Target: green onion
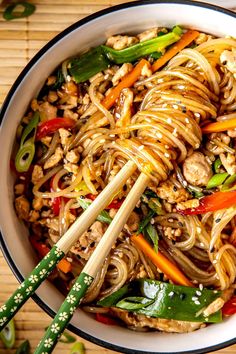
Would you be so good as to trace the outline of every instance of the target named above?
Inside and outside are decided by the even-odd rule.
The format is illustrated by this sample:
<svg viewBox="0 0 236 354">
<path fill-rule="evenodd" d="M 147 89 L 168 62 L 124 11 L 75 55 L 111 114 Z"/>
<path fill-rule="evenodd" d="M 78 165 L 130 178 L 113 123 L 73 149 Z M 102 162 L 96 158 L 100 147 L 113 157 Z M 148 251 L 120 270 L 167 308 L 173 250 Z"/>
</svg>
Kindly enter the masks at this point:
<svg viewBox="0 0 236 354">
<path fill-rule="evenodd" d="M 0 333 L 0 338 L 3 343 L 5 347 L 9 349 L 12 348 L 15 342 L 15 331 L 14 320 L 12 319 L 4 328 Z"/>
<path fill-rule="evenodd" d="M 158 245 L 159 237 L 155 227 L 150 223 L 149 223 L 146 228 L 145 231 L 151 240 L 154 246 L 154 249 L 157 253 L 158 251 Z"/>
<path fill-rule="evenodd" d="M 3 14 L 4 19 L 8 21 L 21 18 L 27 17 L 34 13 L 35 9 L 36 9 L 35 5 L 32 4 L 27 2 L 28 1 L 18 1 L 18 2 L 11 4 L 8 6 L 6 8 Z"/>
<path fill-rule="evenodd" d="M 70 351 L 70 354 L 85 354 L 85 347 L 83 343 L 81 342 L 76 342 L 72 347 Z"/>
<path fill-rule="evenodd" d="M 142 57 L 144 57 L 154 52 L 161 52 L 168 46 L 174 43 L 180 39 L 180 34 L 176 33 L 178 31 L 173 31 L 166 34 L 146 41 L 140 42 L 136 44 L 121 50 L 116 50 L 111 48 L 104 45 L 101 46 L 103 51 L 106 55 L 108 59 L 112 62 L 116 64 L 121 64 L 127 62 L 133 62 Z M 182 34 L 182 29 L 181 32 Z"/>
<path fill-rule="evenodd" d="M 55 90 L 56 90 L 60 88 L 65 81 L 63 74 L 61 69 L 58 69 L 56 77 L 56 82 L 50 87 Z"/>
<path fill-rule="evenodd" d="M 157 60 L 158 59 L 162 56 L 162 53 L 160 52 L 154 52 L 150 54 L 149 59 Z"/>
<path fill-rule="evenodd" d="M 27 340 L 23 342 L 17 350 L 15 354 L 30 354 L 30 344 L 28 340 Z"/>
<path fill-rule="evenodd" d="M 229 189 L 236 180 L 236 174 L 232 174 L 234 175 L 230 175 L 225 181 L 221 189 L 222 191 L 225 190 Z"/>
<path fill-rule="evenodd" d="M 115 292 L 114 292 L 109 296 L 104 299 L 99 300 L 97 303 L 100 306 L 106 307 L 110 307 L 114 304 L 116 303 L 129 292 L 129 284 L 126 284 L 121 288 Z"/>
<path fill-rule="evenodd" d="M 213 166 L 214 170 L 215 173 L 219 173 L 220 172 L 220 168 L 222 164 L 221 159 L 219 158 L 216 160 L 215 161 Z"/>
<path fill-rule="evenodd" d="M 36 130 L 39 120 L 39 112 L 35 112 L 34 116 L 26 127 L 23 132 L 21 138 L 20 146 L 15 158 L 15 166 L 17 171 L 20 172 L 24 172 L 28 171 L 29 168 L 34 157 L 35 151 L 35 143 L 34 145 Z"/>
<path fill-rule="evenodd" d="M 213 175 L 210 180 L 209 180 L 207 185 L 206 188 L 206 189 L 210 189 L 214 188 L 223 184 L 226 179 L 229 175 L 228 173 L 219 173 L 214 175 Z"/>
<path fill-rule="evenodd" d="M 129 297 L 125 298 L 117 303 L 116 306 L 116 307 L 127 310 L 128 311 L 132 311 L 142 309 L 150 305 L 154 302 L 154 299 L 149 299 L 144 297 L 132 296 L 134 297 Z"/>
<path fill-rule="evenodd" d="M 109 216 L 108 212 L 106 212 L 105 210 L 101 212 L 98 216 L 96 220 L 100 221 L 101 222 L 109 224 L 112 222 L 112 218 Z M 80 198 L 78 198 L 78 201 L 81 207 L 85 210 L 88 208 L 91 203 L 91 202 L 88 201 L 84 199 Z"/>
<path fill-rule="evenodd" d="M 160 202 L 157 198 L 151 198 L 148 202 L 148 207 L 154 211 L 157 215 L 164 215 L 165 213 Z"/>
<path fill-rule="evenodd" d="M 72 343 L 76 342 L 76 337 L 71 335 L 66 331 L 64 331 L 60 339 L 59 338 L 59 342 L 66 343 Z"/>
</svg>

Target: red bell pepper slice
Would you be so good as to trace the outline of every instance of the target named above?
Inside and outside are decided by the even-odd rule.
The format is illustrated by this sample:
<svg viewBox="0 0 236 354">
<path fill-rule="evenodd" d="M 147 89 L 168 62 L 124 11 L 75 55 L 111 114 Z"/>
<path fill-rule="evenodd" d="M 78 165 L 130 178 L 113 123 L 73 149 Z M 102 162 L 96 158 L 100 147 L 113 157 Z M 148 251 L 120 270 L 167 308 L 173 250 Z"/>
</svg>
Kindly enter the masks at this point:
<svg viewBox="0 0 236 354">
<path fill-rule="evenodd" d="M 44 243 L 38 240 L 37 236 L 34 235 L 29 237 L 30 242 L 38 254 L 41 259 L 47 255 L 50 250 Z M 66 274 L 66 273 L 70 272 L 72 268 L 71 263 L 66 260 L 66 258 L 64 258 L 57 264 L 57 268 Z"/>
<path fill-rule="evenodd" d="M 75 126 L 76 122 L 74 119 L 68 118 L 53 118 L 38 125 L 36 135 L 36 140 L 40 140 L 40 139 L 57 131 L 58 129 L 63 128 L 68 128 L 66 129 L 72 128 Z"/>
<path fill-rule="evenodd" d="M 108 325 L 118 325 L 118 322 L 110 317 L 103 314 L 97 313 L 96 313 L 95 317 L 98 322 Z"/>
<path fill-rule="evenodd" d="M 236 296 L 233 296 L 232 298 L 225 303 L 222 309 L 222 313 L 223 315 L 228 316 L 232 315 L 236 313 Z"/>
<path fill-rule="evenodd" d="M 107 209 L 119 209 L 123 203 L 124 202 L 124 198 L 120 200 L 120 201 L 116 199 L 112 201 L 109 205 L 104 208 Z M 97 196 L 92 194 L 89 194 L 86 196 L 88 199 L 95 200 Z"/>
<path fill-rule="evenodd" d="M 194 208 L 188 208 L 184 210 L 181 210 L 177 209 L 178 212 L 183 215 L 196 215 L 219 210 L 231 207 L 231 206 L 236 205 L 236 190 L 232 190 L 234 191 L 222 192 L 217 192 L 211 195 L 199 199 L 199 206 L 198 206 Z"/>
</svg>

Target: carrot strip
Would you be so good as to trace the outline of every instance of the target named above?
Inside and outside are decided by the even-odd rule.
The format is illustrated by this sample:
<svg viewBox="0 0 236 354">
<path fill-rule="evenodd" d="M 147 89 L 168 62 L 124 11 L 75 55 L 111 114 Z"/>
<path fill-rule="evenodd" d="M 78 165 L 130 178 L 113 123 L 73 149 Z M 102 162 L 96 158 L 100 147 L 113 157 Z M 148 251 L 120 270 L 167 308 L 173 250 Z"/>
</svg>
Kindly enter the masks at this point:
<svg viewBox="0 0 236 354">
<path fill-rule="evenodd" d="M 134 68 L 131 72 L 124 76 L 124 77 L 118 85 L 113 88 L 107 96 L 103 99 L 101 103 L 106 109 L 110 109 L 112 107 L 116 100 L 119 96 L 122 90 L 122 89 L 130 87 L 137 81 L 141 74 L 143 68 L 146 64 L 150 68 L 150 64 L 147 60 L 143 59 L 134 67 Z"/>
<path fill-rule="evenodd" d="M 71 271 L 72 267 L 70 262 L 69 262 L 64 258 L 57 264 L 57 268 L 62 271 L 62 272 L 66 274 L 67 273 Z"/>
<path fill-rule="evenodd" d="M 220 121 L 208 124 L 207 125 L 202 127 L 202 133 L 209 133 L 220 132 L 225 131 L 229 129 L 233 129 L 236 128 L 236 118 L 227 120 L 224 121 Z"/>
<path fill-rule="evenodd" d="M 179 41 L 175 44 L 161 57 L 152 65 L 152 71 L 154 72 L 156 71 L 163 66 L 172 58 L 178 53 L 192 42 L 199 34 L 199 32 L 195 30 L 190 30 L 183 34 L 183 35 Z"/>
<path fill-rule="evenodd" d="M 153 263 L 171 280 L 176 284 L 193 287 L 193 285 L 177 267 L 176 265 L 175 265 L 159 251 L 156 253 L 145 239 L 142 234 L 138 234 L 140 235 L 135 235 L 131 236 L 131 239 L 139 249 L 143 251 L 145 255 L 149 257 Z"/>
</svg>

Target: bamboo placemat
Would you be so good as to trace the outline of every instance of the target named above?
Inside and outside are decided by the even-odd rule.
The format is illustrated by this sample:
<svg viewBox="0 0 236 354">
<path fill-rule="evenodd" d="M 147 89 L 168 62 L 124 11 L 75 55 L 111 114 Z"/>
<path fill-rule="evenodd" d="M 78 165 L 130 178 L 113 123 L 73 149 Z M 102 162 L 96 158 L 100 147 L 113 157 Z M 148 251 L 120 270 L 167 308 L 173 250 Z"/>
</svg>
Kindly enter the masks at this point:
<svg viewBox="0 0 236 354">
<path fill-rule="evenodd" d="M 26 19 L 22 19 L 9 22 L 3 21 L 2 14 L 3 9 L 0 6 L 0 103 L 1 105 L 13 82 L 32 56 L 49 40 L 62 30 L 74 22 L 88 15 L 107 7 L 128 1 L 124 0 L 45 0 L 31 0 L 37 7 L 36 13 Z M 0 342 L 0 354 L 13 354 L 20 343 L 26 339 L 30 340 L 32 351 L 33 351 L 39 340 L 44 335 L 44 330 L 49 324 L 51 320 L 49 316 L 42 311 L 32 300 L 29 300 L 15 317 L 16 331 L 16 346 L 11 350 L 5 350 Z M 17 282 L 0 251 L 0 302 L 4 302 L 15 289 Z M 86 354 L 114 354 L 115 352 L 97 346 L 89 342 L 77 337 L 79 341 L 84 343 L 86 350 Z M 68 354 L 71 345 L 59 343 L 55 350 L 55 354 Z M 236 354 L 236 345 L 217 352 L 220 354 Z"/>
</svg>

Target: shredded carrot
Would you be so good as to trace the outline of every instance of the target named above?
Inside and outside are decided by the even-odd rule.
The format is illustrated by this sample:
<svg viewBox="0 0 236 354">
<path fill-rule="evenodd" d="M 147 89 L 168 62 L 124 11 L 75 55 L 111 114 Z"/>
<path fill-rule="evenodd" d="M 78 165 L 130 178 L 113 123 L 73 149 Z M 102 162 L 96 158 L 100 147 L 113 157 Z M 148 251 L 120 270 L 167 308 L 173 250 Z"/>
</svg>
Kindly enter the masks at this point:
<svg viewBox="0 0 236 354">
<path fill-rule="evenodd" d="M 66 274 L 66 273 L 70 272 L 72 268 L 71 263 L 64 258 L 57 264 L 57 268 L 62 271 L 62 272 Z"/>
<path fill-rule="evenodd" d="M 131 236 L 131 239 L 139 249 L 143 251 L 145 255 L 149 257 L 153 263 L 171 280 L 176 284 L 193 287 L 193 285 L 177 267 L 177 266 L 170 261 L 167 257 L 163 255 L 160 251 L 156 252 L 155 251 L 149 244 L 145 239 L 142 234 L 138 234 L 140 235 L 135 235 Z"/>
<path fill-rule="evenodd" d="M 182 35 L 181 39 L 172 46 L 163 56 L 156 60 L 154 64 L 152 66 L 152 71 L 154 72 L 161 68 L 163 66 L 172 58 L 178 53 L 192 42 L 199 34 L 199 32 L 195 30 L 188 30 L 187 32 Z"/>
<path fill-rule="evenodd" d="M 208 124 L 207 125 L 202 127 L 202 133 L 209 133 L 220 132 L 225 131 L 229 129 L 235 129 L 236 127 L 236 118 L 232 118 L 234 119 L 224 120 L 226 121 L 220 121 Z"/>
<path fill-rule="evenodd" d="M 109 109 L 112 107 L 116 100 L 119 96 L 122 90 L 122 89 L 130 87 L 137 81 L 141 74 L 142 70 L 146 64 L 150 69 L 150 64 L 147 60 L 143 59 L 141 59 L 139 63 L 134 67 L 132 71 L 123 77 L 123 78 L 118 85 L 113 88 L 107 96 L 103 99 L 101 103 L 105 108 Z"/>
</svg>

